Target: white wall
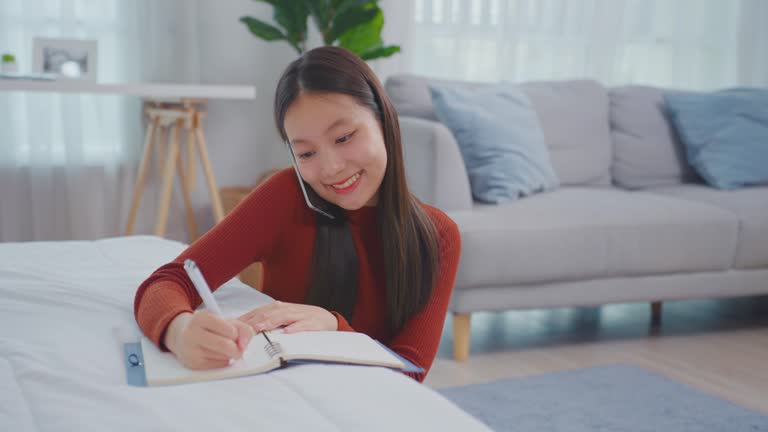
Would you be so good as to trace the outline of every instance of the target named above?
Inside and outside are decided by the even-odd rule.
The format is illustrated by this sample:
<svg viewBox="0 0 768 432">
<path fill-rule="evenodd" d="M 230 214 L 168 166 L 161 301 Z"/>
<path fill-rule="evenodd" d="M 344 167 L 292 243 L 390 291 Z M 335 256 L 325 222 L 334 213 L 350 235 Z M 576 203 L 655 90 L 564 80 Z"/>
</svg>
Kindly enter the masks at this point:
<svg viewBox="0 0 768 432">
<path fill-rule="evenodd" d="M 272 104 L 276 83 L 285 67 L 298 55 L 286 42 L 265 42 L 252 35 L 238 19 L 245 14 L 271 21 L 272 10 L 270 6 L 250 0 L 235 0 L 219 1 L 197 0 L 198 16 L 196 43 L 199 48 L 200 82 L 206 84 L 231 84 L 254 85 L 257 90 L 256 101 L 209 101 L 207 108 L 207 116 L 204 124 L 208 150 L 219 187 L 234 185 L 250 185 L 263 172 L 268 169 L 289 166 L 285 151 L 281 146 L 273 123 Z M 197 168 L 197 185 L 192 197 L 200 230 L 205 231 L 213 225 L 213 217 L 207 188 L 202 173 L 202 167 Z M 182 241 L 188 241 L 185 231 L 180 190 L 176 187 L 169 220 L 168 237 Z"/>
</svg>

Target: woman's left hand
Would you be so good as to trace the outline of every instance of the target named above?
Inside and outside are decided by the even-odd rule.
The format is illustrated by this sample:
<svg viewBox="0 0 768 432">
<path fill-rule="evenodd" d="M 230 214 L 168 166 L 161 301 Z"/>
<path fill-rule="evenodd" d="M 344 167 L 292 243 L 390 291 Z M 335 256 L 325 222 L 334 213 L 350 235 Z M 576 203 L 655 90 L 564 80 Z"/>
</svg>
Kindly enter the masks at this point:
<svg viewBox="0 0 768 432">
<path fill-rule="evenodd" d="M 271 330 L 285 325 L 284 333 L 293 333 L 303 331 L 336 331 L 338 327 L 338 322 L 336 317 L 326 309 L 316 306 L 276 301 L 265 306 L 253 310 L 242 315 L 238 319 L 250 325 L 256 333 L 267 330 Z"/>
</svg>

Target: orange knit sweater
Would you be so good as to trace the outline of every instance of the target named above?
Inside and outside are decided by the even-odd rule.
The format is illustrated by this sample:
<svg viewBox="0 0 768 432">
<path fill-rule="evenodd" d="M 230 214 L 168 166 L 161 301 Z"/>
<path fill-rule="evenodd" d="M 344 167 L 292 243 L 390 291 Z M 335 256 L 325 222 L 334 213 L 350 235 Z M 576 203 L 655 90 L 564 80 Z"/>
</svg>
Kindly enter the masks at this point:
<svg viewBox="0 0 768 432">
<path fill-rule="evenodd" d="M 310 265 L 315 237 L 315 213 L 307 207 L 292 168 L 287 168 L 276 173 L 247 196 L 228 216 L 171 262 L 158 268 L 137 289 L 134 306 L 135 317 L 144 334 L 162 349 L 167 350 L 161 341 L 167 326 L 174 317 L 183 312 L 193 312 L 202 302 L 183 268 L 183 261 L 188 258 L 195 260 L 213 291 L 232 278 L 248 265 L 256 261 L 263 262 L 263 292 L 277 300 L 294 303 L 304 303 L 307 292 Z M 359 263 L 357 299 L 351 324 L 335 311 L 339 331 L 358 331 L 382 342 L 400 355 L 428 371 L 436 355 L 460 256 L 460 235 L 456 224 L 439 209 L 422 204 L 434 223 L 439 237 L 440 265 L 437 282 L 430 300 L 424 309 L 411 318 L 397 334 L 391 334 L 386 324 L 385 307 L 385 275 L 381 243 L 377 229 L 376 207 L 368 207 L 346 212 L 350 225 Z M 426 373 L 409 375 L 422 382 Z"/>
</svg>

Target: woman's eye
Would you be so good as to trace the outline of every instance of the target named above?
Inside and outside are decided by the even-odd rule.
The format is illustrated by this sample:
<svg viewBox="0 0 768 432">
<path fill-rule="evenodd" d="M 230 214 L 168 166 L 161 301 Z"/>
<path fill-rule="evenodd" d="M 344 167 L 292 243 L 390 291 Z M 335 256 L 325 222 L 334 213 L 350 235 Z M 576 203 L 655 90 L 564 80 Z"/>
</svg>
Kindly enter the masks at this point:
<svg viewBox="0 0 768 432">
<path fill-rule="evenodd" d="M 337 139 L 336 142 L 339 143 L 344 143 L 349 141 L 354 133 L 355 132 L 352 132 Z"/>
<path fill-rule="evenodd" d="M 307 159 L 313 155 L 315 153 L 313 152 L 306 152 L 298 155 L 298 158 L 303 160 Z"/>
</svg>

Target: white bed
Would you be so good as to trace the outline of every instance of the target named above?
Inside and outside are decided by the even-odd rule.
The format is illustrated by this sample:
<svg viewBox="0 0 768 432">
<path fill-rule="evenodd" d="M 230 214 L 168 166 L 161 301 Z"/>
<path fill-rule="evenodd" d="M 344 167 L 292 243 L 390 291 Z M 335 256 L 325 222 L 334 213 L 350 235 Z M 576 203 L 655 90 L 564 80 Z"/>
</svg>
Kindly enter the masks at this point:
<svg viewBox="0 0 768 432">
<path fill-rule="evenodd" d="M 488 430 L 485 426 L 432 390 L 396 372 L 380 368 L 333 365 L 297 365 L 268 374 L 211 382 L 156 388 L 128 386 L 123 361 L 123 343 L 138 341 L 140 334 L 133 317 L 133 299 L 136 287 L 153 269 L 177 256 L 186 245 L 149 235 L 71 242 L 0 243 L 0 431 L 145 431 L 150 430 L 207 431 L 265 431 L 462 430 Z M 215 294 L 224 310 L 234 314 L 268 298 L 233 278 Z"/>
</svg>

